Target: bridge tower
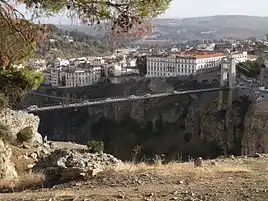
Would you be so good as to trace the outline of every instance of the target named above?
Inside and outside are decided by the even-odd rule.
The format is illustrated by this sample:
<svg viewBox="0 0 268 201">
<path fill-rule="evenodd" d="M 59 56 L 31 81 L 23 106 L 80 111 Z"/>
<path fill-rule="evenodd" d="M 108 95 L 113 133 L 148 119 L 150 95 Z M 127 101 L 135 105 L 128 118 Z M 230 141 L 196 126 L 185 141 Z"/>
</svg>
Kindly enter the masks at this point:
<svg viewBox="0 0 268 201">
<path fill-rule="evenodd" d="M 225 58 L 224 58 L 221 63 L 221 72 L 220 83 L 220 87 L 227 87 L 229 88 L 228 92 L 228 96 L 226 99 L 225 95 L 225 92 L 223 91 L 219 91 L 218 110 L 220 110 L 224 109 L 224 103 L 227 98 L 228 102 L 228 107 L 231 107 L 232 103 L 232 97 L 234 88 L 235 90 L 236 82 L 236 63 L 234 59 L 230 56 L 229 56 Z"/>
</svg>

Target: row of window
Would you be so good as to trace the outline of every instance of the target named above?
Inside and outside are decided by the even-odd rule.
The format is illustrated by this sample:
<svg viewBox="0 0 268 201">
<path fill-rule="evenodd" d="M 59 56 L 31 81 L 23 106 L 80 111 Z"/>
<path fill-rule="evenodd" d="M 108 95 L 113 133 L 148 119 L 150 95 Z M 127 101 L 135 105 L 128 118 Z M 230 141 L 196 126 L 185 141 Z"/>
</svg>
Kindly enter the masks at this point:
<svg viewBox="0 0 268 201">
<path fill-rule="evenodd" d="M 149 66 L 147 67 L 147 71 L 153 70 L 156 71 L 170 71 L 171 69 L 184 68 L 191 68 L 195 69 L 197 67 L 194 65 L 185 65 L 181 64 L 183 65 L 178 65 L 178 67 L 176 66 L 172 67 L 172 66 L 167 67 L 157 66 Z"/>
<path fill-rule="evenodd" d="M 160 73 L 161 74 L 165 73 L 164 74 L 171 72 L 171 73 L 175 72 L 182 73 L 189 73 L 187 74 L 195 73 L 196 70 L 193 68 L 179 68 L 181 69 L 176 69 L 170 70 L 172 69 L 168 69 L 165 71 L 147 71 L 148 75 L 156 75 Z"/>
<path fill-rule="evenodd" d="M 157 58 L 151 59 L 153 58 L 148 58 L 148 63 L 188 63 L 192 64 L 197 63 L 204 63 L 208 62 L 217 61 L 221 59 L 223 57 L 211 57 L 213 58 L 201 59 L 169 59 Z"/>
<path fill-rule="evenodd" d="M 184 71 L 182 70 L 181 72 L 177 73 L 172 73 L 156 72 L 147 72 L 146 76 L 149 77 L 168 77 L 182 75 L 188 75 L 193 73 L 192 71 L 188 70 Z"/>
</svg>

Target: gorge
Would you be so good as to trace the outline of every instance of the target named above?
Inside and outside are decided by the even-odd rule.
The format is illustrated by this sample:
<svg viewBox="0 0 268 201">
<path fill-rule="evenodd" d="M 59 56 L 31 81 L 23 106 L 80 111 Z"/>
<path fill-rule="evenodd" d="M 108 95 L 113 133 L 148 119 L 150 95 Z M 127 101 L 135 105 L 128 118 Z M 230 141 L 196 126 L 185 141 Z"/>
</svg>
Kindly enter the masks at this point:
<svg viewBox="0 0 268 201">
<path fill-rule="evenodd" d="M 39 133 L 52 140 L 75 141 L 84 144 L 91 140 L 98 140 L 104 142 L 106 153 L 110 153 L 122 160 L 132 160 L 134 156 L 136 160 L 146 160 L 158 155 L 164 154 L 167 160 L 186 160 L 190 157 L 198 157 L 211 158 L 226 154 L 240 155 L 245 154 L 252 154 L 256 152 L 268 152 L 268 138 L 266 132 L 266 122 L 268 118 L 268 113 L 264 112 L 260 105 L 252 100 L 245 94 L 237 89 L 233 93 L 233 103 L 231 108 L 218 111 L 218 92 L 211 92 L 195 95 L 189 95 L 173 96 L 162 98 L 107 104 L 90 107 L 72 108 L 39 112 L 34 113 L 40 117 Z M 167 92 L 175 88 L 179 89 L 191 89 L 211 87 L 213 85 L 196 83 L 192 81 L 184 81 L 173 79 L 166 80 L 154 79 L 132 79 L 115 83 L 103 84 L 90 87 L 67 89 L 40 88 L 38 92 L 43 94 L 80 99 L 90 99 L 102 97 L 113 97 L 125 95 Z M 23 104 L 27 106 L 32 105 L 49 105 L 63 101 L 32 95 L 27 97 Z"/>
</svg>

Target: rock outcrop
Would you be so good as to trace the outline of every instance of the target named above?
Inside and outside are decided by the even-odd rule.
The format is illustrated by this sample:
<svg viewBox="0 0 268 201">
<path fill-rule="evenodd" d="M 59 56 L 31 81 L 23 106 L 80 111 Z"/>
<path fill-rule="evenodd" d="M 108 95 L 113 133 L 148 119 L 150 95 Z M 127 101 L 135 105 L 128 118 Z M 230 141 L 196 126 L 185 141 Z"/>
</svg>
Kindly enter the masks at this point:
<svg viewBox="0 0 268 201">
<path fill-rule="evenodd" d="M 10 136 L 11 134 L 11 138 L 16 139 L 18 133 L 22 130 L 26 128 L 31 128 L 31 129 L 33 136 L 32 142 L 35 142 L 42 143 L 42 136 L 38 133 L 38 129 L 40 120 L 39 117 L 32 114 L 28 114 L 27 112 L 20 111 L 16 111 L 9 109 L 5 109 L 0 112 L 0 123 L 8 129 L 8 132 Z"/>
<path fill-rule="evenodd" d="M 0 179 L 13 179 L 17 177 L 18 176 L 13 163 L 11 161 L 12 152 L 8 145 L 6 145 L 0 138 Z"/>
<path fill-rule="evenodd" d="M 76 150 L 61 149 L 57 149 L 46 157 L 45 157 L 38 162 L 36 164 L 33 168 L 35 170 L 39 170 L 46 173 L 46 175 L 49 181 L 58 182 L 62 182 L 81 179 L 86 178 L 93 176 L 102 171 L 108 166 L 117 165 L 122 162 L 111 155 L 107 154 L 95 154 L 84 152 L 80 152 Z"/>
<path fill-rule="evenodd" d="M 249 155 L 255 154 L 256 152 L 263 153 L 268 153 L 268 132 L 267 134 L 268 126 L 268 101 L 261 101 L 263 102 L 258 102 L 251 106 L 247 113 L 245 117 L 244 126 L 244 134 L 242 140 L 242 154 Z"/>
</svg>

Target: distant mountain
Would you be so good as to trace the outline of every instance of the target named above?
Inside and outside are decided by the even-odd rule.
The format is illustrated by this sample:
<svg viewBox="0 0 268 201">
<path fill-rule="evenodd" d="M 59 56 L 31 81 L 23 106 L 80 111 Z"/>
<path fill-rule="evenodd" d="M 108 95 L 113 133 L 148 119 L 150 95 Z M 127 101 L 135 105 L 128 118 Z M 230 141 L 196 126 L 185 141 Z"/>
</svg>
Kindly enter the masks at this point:
<svg viewBox="0 0 268 201">
<path fill-rule="evenodd" d="M 155 26 L 155 32 L 152 34 L 157 36 L 157 39 L 187 40 L 188 39 L 219 39 L 223 38 L 244 39 L 251 37 L 255 37 L 258 39 L 263 38 L 268 31 L 268 17 L 245 16 L 239 15 L 217 15 L 219 16 L 203 17 L 190 18 L 178 19 L 154 19 L 153 23 Z M 77 26 L 65 25 L 56 25 L 62 29 L 73 30 L 77 30 L 84 33 L 89 35 L 93 35 L 97 37 L 103 37 L 105 34 L 105 30 L 97 27 L 86 26 L 82 25 Z"/>
<path fill-rule="evenodd" d="M 250 37 L 263 38 L 268 31 L 268 17 L 243 16 L 239 15 L 218 15 L 220 16 L 202 17 L 191 18 L 177 19 L 160 19 L 152 20 L 156 27 L 156 31 L 171 37 L 177 37 L 181 39 L 197 38 L 198 39 L 218 39 L 225 38 L 244 39 Z"/>
</svg>

